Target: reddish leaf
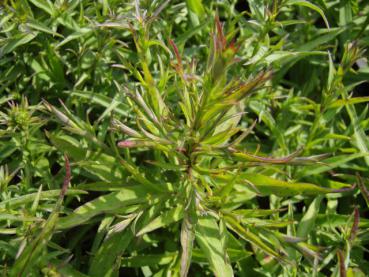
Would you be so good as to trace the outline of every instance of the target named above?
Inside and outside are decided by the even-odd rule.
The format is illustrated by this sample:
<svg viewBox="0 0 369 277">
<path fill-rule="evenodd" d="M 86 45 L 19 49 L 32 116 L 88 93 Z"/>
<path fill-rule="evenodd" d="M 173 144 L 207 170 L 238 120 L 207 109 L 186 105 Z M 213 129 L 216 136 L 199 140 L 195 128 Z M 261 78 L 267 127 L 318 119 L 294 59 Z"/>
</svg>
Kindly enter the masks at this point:
<svg viewBox="0 0 369 277">
<path fill-rule="evenodd" d="M 359 211 L 357 207 L 355 207 L 354 212 L 354 221 L 351 229 L 350 236 L 349 240 L 352 242 L 356 237 L 358 229 L 360 218 L 360 216 Z"/>
<path fill-rule="evenodd" d="M 337 253 L 339 265 L 340 277 L 346 277 L 347 275 L 344 258 L 344 252 L 342 250 L 338 250 Z"/>
</svg>

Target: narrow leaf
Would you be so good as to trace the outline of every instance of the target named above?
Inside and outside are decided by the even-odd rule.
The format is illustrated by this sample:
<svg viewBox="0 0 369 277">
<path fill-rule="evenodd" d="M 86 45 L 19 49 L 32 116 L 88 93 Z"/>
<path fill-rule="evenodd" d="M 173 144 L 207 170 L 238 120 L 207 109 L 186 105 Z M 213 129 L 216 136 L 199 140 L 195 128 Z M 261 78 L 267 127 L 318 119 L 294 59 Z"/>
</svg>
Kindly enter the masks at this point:
<svg viewBox="0 0 369 277">
<path fill-rule="evenodd" d="M 206 256 L 209 262 L 215 276 L 220 277 L 224 277 L 233 276 L 233 271 L 228 259 L 227 254 L 225 250 L 219 230 L 219 227 L 215 219 L 209 216 L 202 216 L 204 217 L 199 217 L 198 222 L 196 229 L 196 240 L 202 250 Z"/>
<path fill-rule="evenodd" d="M 160 228 L 166 226 L 167 226 L 180 220 L 183 216 L 184 209 L 183 205 L 179 205 L 170 210 L 163 213 L 163 214 L 156 218 L 139 231 L 136 235 L 137 236 L 141 236 L 144 234 Z"/>
<path fill-rule="evenodd" d="M 300 237 L 307 237 L 308 234 L 313 230 L 315 223 L 316 218 L 319 213 L 320 205 L 323 198 L 323 196 L 317 196 L 313 201 L 302 218 L 298 226 L 297 232 L 297 236 Z"/>
</svg>

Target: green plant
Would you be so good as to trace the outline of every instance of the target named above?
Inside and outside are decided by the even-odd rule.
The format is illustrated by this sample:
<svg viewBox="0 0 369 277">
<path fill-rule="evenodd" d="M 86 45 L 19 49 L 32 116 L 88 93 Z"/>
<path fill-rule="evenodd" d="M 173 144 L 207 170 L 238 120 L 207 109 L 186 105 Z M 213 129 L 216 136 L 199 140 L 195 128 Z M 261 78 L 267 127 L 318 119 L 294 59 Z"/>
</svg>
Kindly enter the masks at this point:
<svg viewBox="0 0 369 277">
<path fill-rule="evenodd" d="M 359 1 L 347 1 L 343 6 L 331 1 L 319 1 L 319 5 L 306 1 L 248 1 L 248 10 L 238 13 L 236 0 L 228 3 L 192 1 L 178 3 L 142 1 L 126 4 L 115 1 L 32 1 L 12 1 L 0 12 L 10 12 L 1 22 L 1 68 L 7 68 L 1 76 L 6 94 L 1 103 L 14 99 L 14 104 L 2 114 L 1 147 L 2 151 L 0 176 L 2 192 L 0 206 L 4 215 L 0 231 L 5 240 L 0 243 L 4 274 L 24 275 L 26 268 L 30 275 L 117 276 L 121 273 L 150 276 L 205 275 L 228 276 L 287 276 L 364 275 L 369 266 L 365 260 L 368 220 L 363 217 L 367 210 L 368 191 L 366 186 L 367 168 L 366 109 L 363 105 L 369 97 L 349 95 L 351 91 L 366 80 L 365 49 L 367 16 L 358 13 L 359 6 L 366 12 L 369 6 Z M 62 153 L 70 158 L 73 178 L 65 199 L 59 190 L 64 174 Z"/>
<path fill-rule="evenodd" d="M 89 274 L 97 276 L 107 274 L 116 262 L 115 257 L 124 251 L 133 237 L 144 237 L 149 233 L 164 227 L 168 228 L 166 236 L 180 236 L 181 252 L 175 255 L 171 274 L 187 275 L 191 263 L 194 244 L 197 256 L 206 258 L 214 274 L 220 276 L 229 276 L 233 274 L 231 263 L 250 255 L 241 239 L 251 243 L 261 262 L 272 257 L 271 265 L 278 260 L 286 269 L 297 267 L 296 261 L 304 256 L 312 261 L 320 259 L 318 251 L 304 241 L 314 224 L 311 213 L 316 217 L 324 193 L 342 193 L 350 189 L 348 185 L 336 183 L 334 188 L 299 182 L 288 182 L 269 177 L 276 174 L 281 166 L 315 163 L 325 156 L 298 157 L 302 149 L 282 158 L 274 158 L 244 150 L 243 139 L 252 132 L 255 123 L 248 126 L 238 125 L 245 113 L 242 112 L 245 98 L 267 89 L 265 85 L 272 73 L 264 70 L 250 75 L 245 82 L 228 76 L 236 60 L 237 48 L 236 43 L 229 43 L 220 21 L 216 17 L 207 63 L 200 74 L 193 63 L 185 64 L 174 41 L 169 40 L 176 60 L 170 64 L 175 69 L 161 68 L 161 75 L 168 76 L 159 87 L 148 68 L 148 54 L 150 50 L 148 40 L 149 22 L 137 14 L 138 22 L 131 26 L 139 60 L 140 70 L 135 69 L 135 76 L 139 82 L 137 87 L 124 87 L 120 90 L 127 96 L 131 109 L 129 125 L 113 119 L 113 127 L 128 137 L 117 143 L 118 147 L 126 149 L 124 157 L 116 159 L 131 176 L 127 179 L 134 184 L 120 191 L 94 200 L 77 209 L 74 213 L 60 220 L 61 228 L 69 228 L 83 223 L 107 208 L 112 212 L 118 208 L 123 210 L 123 220 L 113 221 L 106 240 L 93 252 Z M 289 216 L 267 220 L 258 217 L 281 212 L 277 210 L 244 209 L 256 196 L 267 196 L 272 194 L 278 196 L 291 196 L 303 194 L 317 195 L 296 231 L 287 235 L 277 230 L 292 225 Z M 144 259 L 152 247 L 149 242 L 142 258 L 132 256 L 134 260 Z M 68 127 L 76 133 L 82 133 L 69 120 Z M 60 114 L 55 108 L 49 106 L 50 110 Z"/>
</svg>

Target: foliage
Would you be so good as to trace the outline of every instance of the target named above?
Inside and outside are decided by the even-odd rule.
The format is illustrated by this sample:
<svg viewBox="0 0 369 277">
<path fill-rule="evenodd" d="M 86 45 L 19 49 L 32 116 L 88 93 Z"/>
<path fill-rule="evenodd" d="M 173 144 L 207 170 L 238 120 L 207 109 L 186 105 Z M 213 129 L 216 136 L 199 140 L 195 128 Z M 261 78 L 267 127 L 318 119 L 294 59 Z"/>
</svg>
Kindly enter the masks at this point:
<svg viewBox="0 0 369 277">
<path fill-rule="evenodd" d="M 369 69 L 365 50 L 369 42 L 369 4 L 365 1 L 294 0 L 246 1 L 162 1 L 12 0 L 0 5 L 0 210 L 0 268 L 4 276 L 117 276 L 125 274 L 135 276 L 363 276 L 369 271 L 368 254 L 368 211 L 369 195 L 366 181 L 369 176 L 367 97 Z"/>
</svg>

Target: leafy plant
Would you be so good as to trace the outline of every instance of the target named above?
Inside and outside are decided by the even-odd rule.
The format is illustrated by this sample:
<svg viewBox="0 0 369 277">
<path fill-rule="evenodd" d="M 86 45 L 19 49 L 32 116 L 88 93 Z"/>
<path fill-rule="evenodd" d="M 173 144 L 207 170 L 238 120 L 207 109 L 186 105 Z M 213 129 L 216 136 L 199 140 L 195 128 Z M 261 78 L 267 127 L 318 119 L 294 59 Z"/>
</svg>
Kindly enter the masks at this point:
<svg viewBox="0 0 369 277">
<path fill-rule="evenodd" d="M 368 11 L 369 6 L 362 1 L 348 1 L 339 4 L 333 1 L 247 1 L 243 11 L 240 2 L 187 1 L 183 3 L 145 1 L 123 4 L 117 1 L 48 1 L 33 0 L 7 2 L 1 11 L 5 16 L 1 22 L 1 75 L 3 96 L 0 103 L 12 102 L 1 114 L 1 186 L 2 192 L 0 206 L 4 215 L 0 222 L 3 240 L 0 245 L 4 274 L 27 275 L 116 276 L 123 274 L 154 276 L 234 276 L 287 276 L 364 275 L 369 266 L 365 259 L 368 222 L 365 218 L 368 196 L 366 184 L 368 155 L 366 108 L 368 97 L 354 95 L 367 78 L 366 47 L 367 43 L 366 16 L 358 10 Z M 64 152 L 71 161 L 72 173 L 66 162 L 66 177 L 61 194 L 59 188 L 65 174 L 62 165 Z M 63 201 L 70 174 L 74 177 Z"/>
</svg>

